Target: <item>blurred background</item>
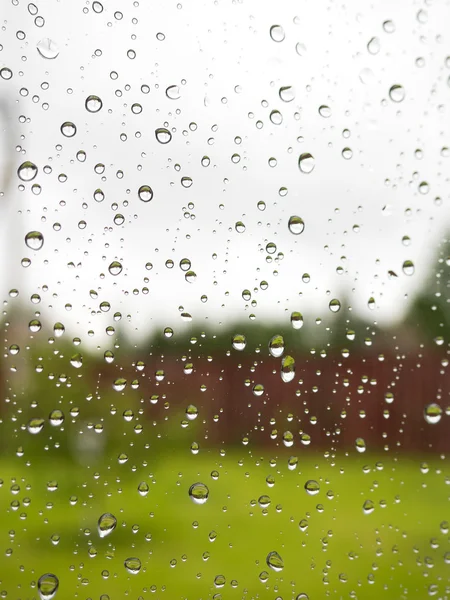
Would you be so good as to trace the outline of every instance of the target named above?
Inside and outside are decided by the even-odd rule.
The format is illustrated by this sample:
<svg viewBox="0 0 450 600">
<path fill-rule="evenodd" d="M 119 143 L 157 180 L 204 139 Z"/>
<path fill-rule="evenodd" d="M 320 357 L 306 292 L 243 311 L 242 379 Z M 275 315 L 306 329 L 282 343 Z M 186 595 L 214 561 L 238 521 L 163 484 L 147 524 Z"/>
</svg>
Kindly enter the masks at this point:
<svg viewBox="0 0 450 600">
<path fill-rule="evenodd" d="M 448 503 L 450 278 L 449 139 L 448 105 L 450 88 L 449 6 L 442 3 L 281 3 L 271 6 L 255 2 L 152 3 L 25 3 L 15 0 L 4 6 L 0 36 L 0 282 L 4 348 L 0 364 L 0 593 L 3 598 L 200 598 L 285 599 L 342 598 L 443 599 L 450 596 Z"/>
</svg>

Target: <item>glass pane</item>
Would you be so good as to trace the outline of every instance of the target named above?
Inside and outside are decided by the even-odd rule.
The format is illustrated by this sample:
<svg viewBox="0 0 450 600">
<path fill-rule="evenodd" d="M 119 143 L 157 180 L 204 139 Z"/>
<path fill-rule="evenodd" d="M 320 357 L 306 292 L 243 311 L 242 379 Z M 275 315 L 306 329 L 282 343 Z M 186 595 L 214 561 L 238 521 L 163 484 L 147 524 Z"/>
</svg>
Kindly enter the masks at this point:
<svg viewBox="0 0 450 600">
<path fill-rule="evenodd" d="M 274 599 L 340 598 L 377 599 L 448 598 L 448 510 L 450 278 L 449 146 L 450 5 L 442 2 L 222 2 L 12 2 L 4 3 L 0 44 L 0 150 L 2 335 L 0 427 L 0 593 L 2 598 L 67 598 Z"/>
</svg>

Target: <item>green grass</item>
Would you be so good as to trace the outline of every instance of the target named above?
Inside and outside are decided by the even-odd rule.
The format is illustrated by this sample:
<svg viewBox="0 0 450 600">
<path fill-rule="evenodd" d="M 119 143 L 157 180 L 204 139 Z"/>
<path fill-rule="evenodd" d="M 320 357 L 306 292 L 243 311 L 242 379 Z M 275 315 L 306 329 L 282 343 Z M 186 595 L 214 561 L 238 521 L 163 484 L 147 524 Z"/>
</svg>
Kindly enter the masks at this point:
<svg viewBox="0 0 450 600">
<path fill-rule="evenodd" d="M 272 456 L 232 452 L 222 458 L 216 450 L 194 456 L 180 452 L 154 455 L 149 450 L 146 456 L 122 465 L 112 462 L 90 467 L 55 461 L 49 457 L 27 467 L 21 458 L 0 461 L 0 590 L 10 599 L 37 598 L 37 589 L 32 587 L 42 573 L 53 572 L 59 577 L 60 587 L 56 598 L 98 598 L 105 593 L 113 600 L 128 597 L 182 599 L 233 598 L 291 599 L 303 591 L 311 598 L 425 599 L 430 585 L 437 585 L 437 599 L 448 596 L 448 534 L 442 533 L 440 524 L 449 517 L 448 503 L 449 489 L 445 462 L 436 458 L 429 460 L 429 471 L 422 474 L 419 461 L 400 456 L 397 461 L 381 456 L 336 457 L 335 461 L 306 453 L 294 472 L 287 469 L 287 455 L 279 455 L 274 465 L 270 464 Z M 96 522 L 103 512 L 112 512 L 119 522 L 114 533 L 100 540 Z M 188 496 L 188 489 L 196 480 L 208 484 L 210 495 L 205 505 L 195 505 Z M 285 567 L 281 572 L 270 571 L 264 559 L 274 549 L 283 557 Z M 143 567 L 137 575 L 128 574 L 123 561 L 129 557 L 139 557 Z M 310 497 L 303 487 L 308 478 L 320 482 L 320 493 Z M 263 493 L 272 499 L 265 516 L 257 501 Z M 137 485 L 146 480 L 151 488 L 146 498 L 139 495 Z M 376 504 L 372 514 L 363 514 L 362 505 L 367 498 Z M 217 574 L 226 577 L 225 587 L 218 589 L 213 585 Z M 47 481 L 57 480 L 58 490 L 47 491 Z M 299 528 L 300 519 L 307 519 L 309 527 L 304 533 Z M 15 499 L 22 503 L 15 512 L 9 504 Z M 50 538 L 55 534 L 60 535 L 59 545 L 53 545 Z M 21 487 L 17 496 L 10 489 L 14 482 Z M 275 484 L 269 488 L 266 476 L 274 476 Z M 216 482 L 210 475 L 214 469 L 221 474 Z M 260 581 L 260 573 L 268 572 L 267 582 Z M 79 498 L 73 507 L 69 502 L 71 495 Z M 25 497 L 32 499 L 28 508 L 22 504 Z M 218 535 L 213 542 L 208 537 L 213 530 Z M 362 465 L 370 465 L 370 472 L 364 474 Z"/>
</svg>

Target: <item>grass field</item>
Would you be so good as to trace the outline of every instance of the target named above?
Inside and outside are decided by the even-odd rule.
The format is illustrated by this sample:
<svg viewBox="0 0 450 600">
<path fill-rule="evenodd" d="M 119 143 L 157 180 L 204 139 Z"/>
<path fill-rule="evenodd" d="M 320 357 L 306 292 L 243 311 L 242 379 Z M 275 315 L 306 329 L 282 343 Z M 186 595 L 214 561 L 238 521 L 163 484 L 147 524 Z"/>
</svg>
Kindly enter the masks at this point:
<svg viewBox="0 0 450 600">
<path fill-rule="evenodd" d="M 52 571 L 61 581 L 56 598 L 129 598 L 205 599 L 209 598 L 290 599 L 304 592 L 309 598 L 414 599 L 450 597 L 448 578 L 449 538 L 444 521 L 449 520 L 449 478 L 446 461 L 430 457 L 427 473 L 418 460 L 400 456 L 397 460 L 383 456 L 337 456 L 335 461 L 307 453 L 293 472 L 287 468 L 287 455 L 273 456 L 234 452 L 221 457 L 218 450 L 197 454 L 166 453 L 155 458 L 151 455 L 119 465 L 116 461 L 87 466 L 41 459 L 27 468 L 21 458 L 0 461 L 0 592 L 2 598 L 25 600 L 39 596 L 35 584 L 41 574 Z M 194 504 L 187 493 L 191 484 L 199 480 L 209 486 L 209 498 L 203 506 Z M 98 517 L 108 511 L 117 517 L 117 528 L 103 540 L 97 533 Z M 276 550 L 285 562 L 283 570 L 276 572 L 266 566 L 266 555 Z M 123 565 L 128 557 L 138 557 L 143 565 L 139 573 L 131 575 Z M 320 493 L 310 497 L 303 487 L 309 478 L 320 482 Z M 140 496 L 137 487 L 144 480 L 150 487 L 147 496 Z M 264 510 L 257 501 L 263 494 L 270 497 L 270 505 Z M 375 505 L 372 513 L 364 514 L 363 505 L 369 498 Z M 221 575 L 226 579 L 223 587 L 216 587 L 214 580 Z M 304 532 L 298 526 L 303 518 L 309 525 Z M 57 490 L 49 491 L 48 482 L 57 482 Z M 275 483 L 270 487 L 265 478 L 272 476 Z M 215 469 L 220 474 L 217 480 L 210 476 Z M 60 536 L 57 545 L 50 538 Z M 16 511 L 10 504 L 19 501 Z"/>
</svg>

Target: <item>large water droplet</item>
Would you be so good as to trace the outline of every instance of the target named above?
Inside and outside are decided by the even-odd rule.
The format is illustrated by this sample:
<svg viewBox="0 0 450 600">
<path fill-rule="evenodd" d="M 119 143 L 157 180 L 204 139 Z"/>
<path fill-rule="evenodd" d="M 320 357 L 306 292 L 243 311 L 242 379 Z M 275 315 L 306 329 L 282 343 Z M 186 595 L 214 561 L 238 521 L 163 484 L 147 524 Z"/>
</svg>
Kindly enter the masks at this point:
<svg viewBox="0 0 450 600">
<path fill-rule="evenodd" d="M 365 514 L 369 514 L 373 512 L 374 510 L 374 502 L 371 500 L 367 499 L 363 504 L 363 513 Z"/>
<path fill-rule="evenodd" d="M 153 196 L 153 191 L 151 187 L 147 185 L 144 185 L 139 188 L 138 193 L 139 198 L 144 202 L 148 202 L 152 200 Z"/>
<path fill-rule="evenodd" d="M 315 160 L 311 153 L 302 153 L 299 158 L 298 163 L 300 171 L 306 174 L 310 174 L 314 169 L 315 167 Z"/>
<path fill-rule="evenodd" d="M 284 86 L 279 88 L 279 96 L 282 101 L 286 102 L 290 102 L 294 100 L 295 98 L 295 88 L 291 86 Z"/>
<path fill-rule="evenodd" d="M 408 260 L 404 261 L 402 268 L 404 274 L 410 276 L 414 274 L 415 270 L 414 264 L 412 261 Z"/>
<path fill-rule="evenodd" d="M 288 227 L 291 233 L 295 235 L 299 235 L 300 234 L 304 231 L 305 225 L 305 224 L 302 218 L 294 215 L 289 218 Z"/>
<path fill-rule="evenodd" d="M 296 311 L 295 311 L 291 313 L 290 321 L 291 319 L 291 324 L 294 329 L 301 329 L 303 326 L 303 317 L 301 313 Z"/>
<path fill-rule="evenodd" d="M 309 480 L 305 483 L 304 487 L 307 493 L 311 496 L 317 495 L 320 491 L 320 487 L 319 483 L 315 480 Z"/>
<path fill-rule="evenodd" d="M 122 271 L 123 268 L 121 263 L 118 261 L 114 261 L 109 265 L 108 270 L 111 275 L 115 276 L 119 275 Z"/>
<path fill-rule="evenodd" d="M 44 238 L 41 232 L 35 231 L 31 231 L 25 235 L 25 242 L 28 247 L 33 250 L 37 251 L 41 249 L 44 243 Z"/>
<path fill-rule="evenodd" d="M 0 77 L 5 80 L 8 80 L 12 78 L 13 74 L 12 70 L 7 67 L 2 67 L 4 68 L 0 69 Z"/>
<path fill-rule="evenodd" d="M 280 335 L 274 335 L 269 342 L 269 351 L 272 356 L 276 358 L 281 357 L 284 351 L 285 345 L 283 337 Z"/>
<path fill-rule="evenodd" d="M 339 311 L 341 307 L 341 304 L 339 300 L 337 299 L 332 299 L 329 304 L 329 307 L 330 311 L 335 313 Z"/>
<path fill-rule="evenodd" d="M 180 90 L 178 86 L 177 85 L 173 85 L 166 88 L 166 95 L 169 99 L 176 100 L 180 98 Z"/>
<path fill-rule="evenodd" d="M 40 418 L 32 418 L 27 425 L 28 432 L 35 435 L 41 432 L 44 426 L 44 419 Z"/>
<path fill-rule="evenodd" d="M 270 36 L 273 41 L 278 42 L 282 42 L 285 38 L 285 33 L 284 28 L 280 25 L 274 25 L 270 27 Z"/>
<path fill-rule="evenodd" d="M 96 113 L 100 111 L 103 105 L 103 103 L 99 96 L 93 95 L 91 95 L 86 98 L 85 105 L 85 107 L 87 111 L 92 113 Z"/>
<path fill-rule="evenodd" d="M 405 91 L 402 85 L 394 85 L 390 88 L 389 92 L 389 96 L 392 101 L 398 103 L 403 101 L 405 97 Z"/>
<path fill-rule="evenodd" d="M 207 486 L 201 482 L 197 482 L 192 485 L 189 489 L 189 495 L 195 504 L 203 504 L 207 501 L 209 494 L 209 490 Z"/>
<path fill-rule="evenodd" d="M 232 345 L 235 350 L 242 351 L 245 349 L 246 345 L 246 338 L 244 334 L 235 334 L 232 338 Z"/>
<path fill-rule="evenodd" d="M 28 182 L 33 180 L 36 176 L 38 172 L 37 166 L 33 163 L 29 161 L 24 161 L 19 167 L 17 171 L 18 177 L 23 181 Z"/>
<path fill-rule="evenodd" d="M 103 538 L 109 535 L 116 527 L 117 523 L 117 519 L 113 514 L 109 513 L 104 513 L 99 517 L 98 522 L 98 532 L 100 537 Z"/>
<path fill-rule="evenodd" d="M 38 42 L 36 47 L 38 52 L 43 58 L 48 59 L 55 59 L 59 54 L 59 49 L 57 45 L 54 41 L 49 38 L 43 38 Z"/>
<path fill-rule="evenodd" d="M 167 128 L 159 128 L 155 130 L 155 135 L 158 142 L 162 144 L 166 144 L 170 142 L 172 138 L 172 134 L 170 132 Z"/>
<path fill-rule="evenodd" d="M 280 572 L 284 567 L 284 562 L 280 555 L 275 551 L 272 551 L 267 555 L 266 560 L 267 565 L 272 569 L 277 572 Z"/>
<path fill-rule="evenodd" d="M 432 424 L 437 424 L 441 420 L 442 414 L 442 407 L 435 403 L 431 403 L 425 407 L 424 412 L 424 417 L 427 423 Z"/>
<path fill-rule="evenodd" d="M 76 135 L 77 129 L 74 123 L 67 121 L 62 124 L 60 129 L 62 134 L 66 137 L 72 137 Z"/>
<path fill-rule="evenodd" d="M 369 41 L 367 45 L 368 52 L 373 55 L 375 55 L 379 53 L 380 49 L 380 43 L 379 38 L 375 37 L 372 37 Z"/>
<path fill-rule="evenodd" d="M 291 356 L 287 355 L 282 359 L 281 372 L 281 378 L 283 382 L 288 383 L 294 379 L 295 375 L 295 359 Z"/>
<path fill-rule="evenodd" d="M 61 426 L 63 423 L 65 419 L 64 413 L 60 410 L 59 409 L 55 409 L 50 413 L 49 418 L 50 424 L 53 426 Z"/>
<path fill-rule="evenodd" d="M 366 450 L 366 444 L 364 439 L 362 438 L 358 438 L 355 440 L 355 444 L 356 450 L 360 453 L 364 453 Z"/>
<path fill-rule="evenodd" d="M 139 558 L 133 557 L 129 557 L 131 558 L 127 558 L 124 562 L 124 565 L 128 572 L 133 575 L 138 574 L 141 568 L 141 562 Z"/>
<path fill-rule="evenodd" d="M 59 581 L 56 575 L 50 573 L 46 573 L 39 578 L 38 583 L 38 590 L 41 600 L 52 600 L 56 594 L 58 590 L 59 585 Z"/>
</svg>

